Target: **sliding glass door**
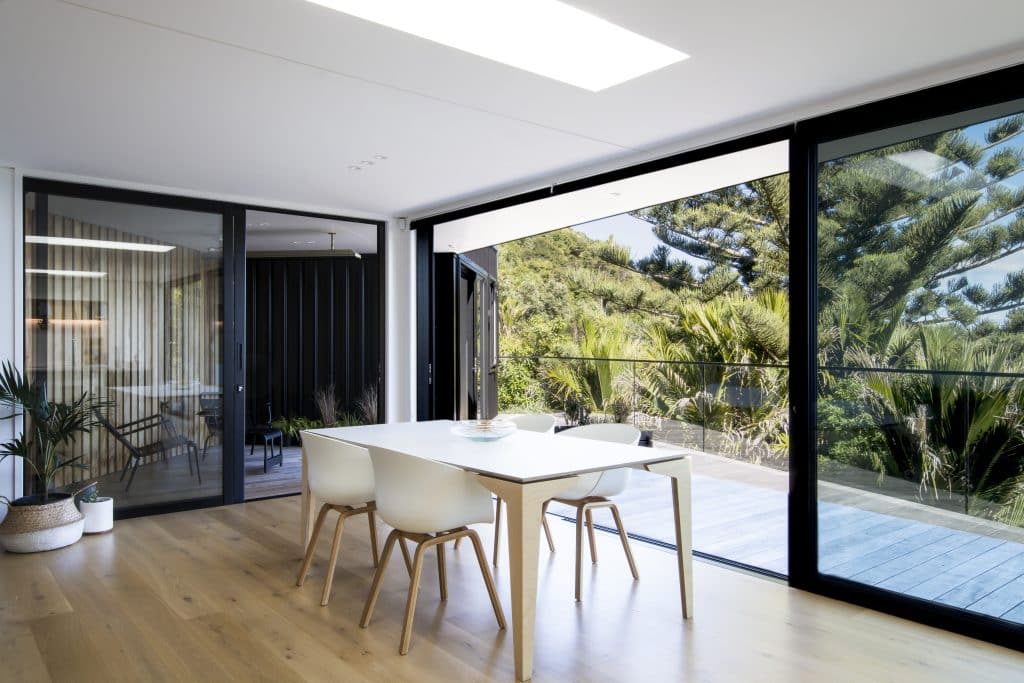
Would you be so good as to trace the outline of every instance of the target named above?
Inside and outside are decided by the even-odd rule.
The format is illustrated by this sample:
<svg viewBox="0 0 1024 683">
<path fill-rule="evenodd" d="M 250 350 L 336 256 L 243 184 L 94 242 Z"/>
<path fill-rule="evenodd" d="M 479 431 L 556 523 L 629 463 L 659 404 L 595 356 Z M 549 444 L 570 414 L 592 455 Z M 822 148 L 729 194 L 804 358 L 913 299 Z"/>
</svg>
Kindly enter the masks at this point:
<svg viewBox="0 0 1024 683">
<path fill-rule="evenodd" d="M 114 200 L 115 193 L 74 186 L 55 186 L 26 180 L 25 209 L 25 368 L 33 380 L 44 385 L 51 400 L 68 402 L 86 393 L 105 402 L 100 427 L 72 445 L 73 455 L 82 455 L 86 469 L 65 469 L 56 485 L 72 489 L 87 481 L 97 481 L 101 494 L 113 496 L 120 512 L 138 508 L 224 501 L 225 443 L 230 443 L 230 408 L 225 408 L 225 387 L 232 384 L 226 364 L 226 320 L 224 242 L 227 214 L 212 207 L 209 211 Z"/>
<path fill-rule="evenodd" d="M 817 564 L 820 575 L 1016 624 L 1024 624 L 1024 243 L 1024 102 L 1016 102 L 826 142 L 817 147 L 817 399 L 815 452 L 817 463 Z"/>
</svg>

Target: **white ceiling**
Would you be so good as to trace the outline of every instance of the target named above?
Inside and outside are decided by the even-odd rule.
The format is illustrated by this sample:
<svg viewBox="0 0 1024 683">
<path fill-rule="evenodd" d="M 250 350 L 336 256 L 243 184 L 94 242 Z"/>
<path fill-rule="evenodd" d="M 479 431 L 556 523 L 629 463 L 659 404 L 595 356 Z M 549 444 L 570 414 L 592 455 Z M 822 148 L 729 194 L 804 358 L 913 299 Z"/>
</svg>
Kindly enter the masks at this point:
<svg viewBox="0 0 1024 683">
<path fill-rule="evenodd" d="M 680 2 L 676 0 L 570 0 L 576 6 L 690 54 L 691 59 L 598 93 L 581 90 L 297 0 L 0 0 L 0 160 L 26 168 L 149 184 L 371 216 L 413 216 L 478 197 L 561 181 L 593 169 L 605 168 L 828 109 L 1024 59 L 1024 3 L 1019 0 L 918 0 Z M 347 168 L 364 160 L 376 162 L 357 171 Z"/>
<path fill-rule="evenodd" d="M 334 250 L 348 249 L 359 254 L 375 254 L 377 250 L 377 226 L 370 224 L 261 211 L 246 211 L 246 252 L 327 251 L 331 249 L 331 233 L 334 233 Z"/>
</svg>

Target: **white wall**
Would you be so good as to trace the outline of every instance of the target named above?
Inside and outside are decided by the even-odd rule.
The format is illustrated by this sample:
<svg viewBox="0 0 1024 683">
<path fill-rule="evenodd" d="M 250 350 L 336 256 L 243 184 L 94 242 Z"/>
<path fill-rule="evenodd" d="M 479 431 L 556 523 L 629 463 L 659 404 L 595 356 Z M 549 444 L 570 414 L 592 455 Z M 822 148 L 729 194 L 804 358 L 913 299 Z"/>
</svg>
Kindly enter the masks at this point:
<svg viewBox="0 0 1024 683">
<path fill-rule="evenodd" d="M 388 422 L 415 420 L 416 389 L 415 385 L 416 341 L 415 318 L 415 238 L 405 219 L 388 220 L 386 231 L 387 236 L 385 273 L 386 281 L 385 370 L 386 380 L 385 385 L 386 417 Z"/>
<path fill-rule="evenodd" d="M 13 169 L 0 167 L 0 360 L 20 360 L 20 341 L 17 337 L 19 311 L 21 307 L 21 263 L 20 232 L 15 225 L 15 173 Z M 0 465 L 0 495 L 12 498 L 21 494 L 21 466 L 12 458 L 6 458 Z M 13 436 L 15 425 L 12 420 L 1 420 L 0 425 L 0 440 L 6 441 Z M 0 511 L 0 519 L 6 515 L 6 507 Z M 6 408 L 0 408 L 1 414 L 6 414 Z"/>
</svg>

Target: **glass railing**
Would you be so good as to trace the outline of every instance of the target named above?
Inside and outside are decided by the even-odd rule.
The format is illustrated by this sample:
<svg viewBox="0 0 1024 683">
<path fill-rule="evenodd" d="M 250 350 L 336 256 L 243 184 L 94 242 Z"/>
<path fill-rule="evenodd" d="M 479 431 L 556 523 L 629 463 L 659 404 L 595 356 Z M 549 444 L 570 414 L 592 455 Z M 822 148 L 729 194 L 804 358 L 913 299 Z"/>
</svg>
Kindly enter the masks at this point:
<svg viewBox="0 0 1024 683">
<path fill-rule="evenodd" d="M 1024 376 L 1009 374 L 858 368 L 822 368 L 819 374 L 816 446 L 822 562 L 841 564 L 847 556 L 873 558 L 885 550 L 875 532 L 912 523 L 936 528 L 935 536 L 972 539 L 976 534 L 1014 543 L 1024 539 Z M 498 377 L 502 413 L 544 412 L 554 415 L 561 428 L 596 422 L 632 422 L 653 447 L 683 446 L 702 452 L 693 458 L 694 550 L 779 574 L 786 574 L 789 432 L 788 369 L 786 365 L 672 361 L 625 358 L 505 356 L 500 359 Z M 639 472 L 621 507 L 632 535 L 671 544 L 667 494 L 644 473 Z"/>
<path fill-rule="evenodd" d="M 1024 527 L 1024 377 L 1015 374 L 866 368 L 822 368 L 819 374 L 817 449 L 819 480 L 967 515 Z"/>
<path fill-rule="evenodd" d="M 599 422 L 629 422 L 641 429 L 654 444 L 683 446 L 734 459 L 784 470 L 788 469 L 788 366 L 779 364 L 669 361 L 646 359 L 537 356 L 501 356 L 498 367 L 499 400 L 501 413 L 544 412 L 553 414 L 564 427 Z"/>
<path fill-rule="evenodd" d="M 501 356 L 497 372 L 500 410 L 507 414 L 537 412 L 553 414 L 560 429 L 597 422 L 628 422 L 642 431 L 642 442 L 656 448 L 681 446 L 701 451 L 701 455 L 692 459 L 694 478 L 693 490 L 694 552 L 780 575 L 787 574 L 788 408 L 788 369 L 785 365 L 666 361 L 648 359 L 535 356 Z M 664 545 L 674 544 L 671 501 L 667 479 L 637 471 L 627 492 L 616 498 L 630 535 Z M 553 506 L 551 511 L 569 516 L 572 512 Z"/>
</svg>

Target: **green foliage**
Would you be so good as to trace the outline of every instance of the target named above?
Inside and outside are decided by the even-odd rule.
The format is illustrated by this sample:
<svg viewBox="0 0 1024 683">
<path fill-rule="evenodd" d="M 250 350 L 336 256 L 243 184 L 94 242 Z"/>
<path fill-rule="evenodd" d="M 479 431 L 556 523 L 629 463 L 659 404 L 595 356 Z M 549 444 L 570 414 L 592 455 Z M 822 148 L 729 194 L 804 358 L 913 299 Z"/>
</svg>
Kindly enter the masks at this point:
<svg viewBox="0 0 1024 683">
<path fill-rule="evenodd" d="M 1024 271 L 1007 258 L 1024 251 L 1024 114 L 976 127 L 953 130 L 821 163 L 818 190 L 818 362 L 822 364 L 818 451 L 823 461 L 917 481 L 923 493 L 945 489 L 997 506 L 997 518 L 1024 523 L 1024 399 L 1017 374 L 1024 372 Z M 635 211 L 662 243 L 648 255 L 634 255 L 613 239 L 594 241 L 568 229 L 501 246 L 501 346 L 506 383 L 500 387 L 502 408 L 541 402 L 581 422 L 596 412 L 627 414 L 630 409 L 683 421 L 725 434 L 727 443 L 754 461 L 783 462 L 788 444 L 787 369 L 788 351 L 789 178 L 779 175 Z M 833 366 L 876 368 L 900 372 L 828 370 Z M 636 367 L 616 360 L 572 360 L 568 357 L 637 359 Z"/>
<path fill-rule="evenodd" d="M 96 400 L 84 393 L 69 403 L 55 403 L 48 400 L 45 384 L 31 382 L 8 360 L 0 368 L 0 404 L 17 412 L 4 417 L 12 419 L 21 414 L 25 419 L 25 429 L 12 440 L 0 445 L 0 462 L 10 456 L 20 456 L 41 485 L 43 502 L 47 501 L 57 473 L 66 468 L 89 469 L 82 461 L 85 455 L 67 457 L 66 452 L 80 434 L 87 433 L 99 425 L 97 411 L 106 407 L 106 402 Z"/>
<path fill-rule="evenodd" d="M 290 439 L 293 443 L 297 443 L 301 441 L 300 432 L 305 430 L 321 428 L 325 426 L 321 420 L 303 417 L 282 417 L 273 420 L 271 426 L 282 431 L 283 435 Z"/>
</svg>

